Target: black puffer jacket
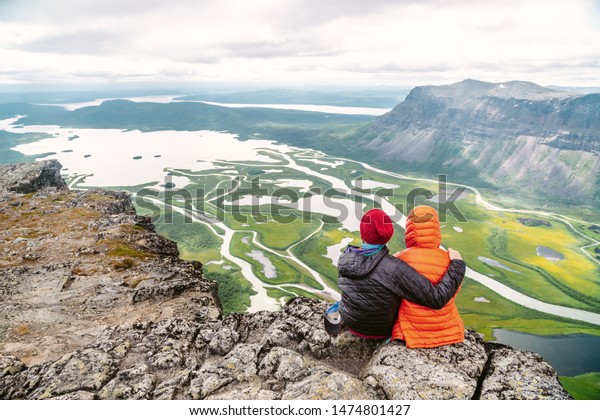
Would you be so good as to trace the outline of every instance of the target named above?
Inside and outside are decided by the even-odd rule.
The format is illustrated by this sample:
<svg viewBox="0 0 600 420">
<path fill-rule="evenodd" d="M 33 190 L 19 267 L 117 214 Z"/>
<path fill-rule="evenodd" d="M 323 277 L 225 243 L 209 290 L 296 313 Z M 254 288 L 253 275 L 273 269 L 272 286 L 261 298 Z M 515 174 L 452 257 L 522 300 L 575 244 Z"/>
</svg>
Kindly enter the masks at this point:
<svg viewBox="0 0 600 420">
<path fill-rule="evenodd" d="M 398 311 L 401 300 L 406 299 L 421 305 L 436 309 L 440 309 L 454 296 L 464 277 L 466 266 L 462 260 L 452 260 L 443 279 L 435 285 L 403 261 L 390 255 L 386 247 L 373 256 L 366 256 L 355 252 L 358 248 L 350 247 L 341 257 L 338 264 L 339 274 L 338 285 L 343 294 L 339 309 L 344 324 L 352 330 L 364 335 L 388 337 L 391 333 Z"/>
</svg>

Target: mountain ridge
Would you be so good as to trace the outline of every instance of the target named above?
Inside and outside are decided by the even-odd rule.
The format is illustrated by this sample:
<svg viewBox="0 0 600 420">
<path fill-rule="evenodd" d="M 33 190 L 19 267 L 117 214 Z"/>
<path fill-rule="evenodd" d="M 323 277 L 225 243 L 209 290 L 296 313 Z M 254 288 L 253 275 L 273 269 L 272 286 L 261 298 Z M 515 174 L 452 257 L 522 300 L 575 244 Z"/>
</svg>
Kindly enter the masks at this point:
<svg viewBox="0 0 600 420">
<path fill-rule="evenodd" d="M 546 201 L 550 200 L 559 206 L 588 206 L 592 202 L 600 205 L 600 93 L 582 94 L 562 91 L 523 81 L 495 83 L 467 79 L 450 85 L 414 87 L 404 101 L 379 118 L 370 117 L 284 110 L 249 108 L 227 108 L 199 103 L 177 102 L 167 104 L 127 102 L 122 100 L 106 101 L 102 104 L 69 111 L 59 107 L 22 104 L 0 104 L 0 119 L 24 115 L 19 122 L 26 125 L 57 124 L 76 127 L 134 129 L 145 131 L 170 130 L 212 130 L 233 132 L 242 139 L 265 138 L 301 147 L 318 149 L 332 155 L 340 155 L 378 164 L 400 173 L 409 172 L 433 176 L 445 173 L 455 182 L 468 182 L 479 187 L 489 187 L 498 192 Z M 16 152 L 0 150 L 14 161 Z"/>
<path fill-rule="evenodd" d="M 459 180 L 474 179 L 491 184 L 499 189 L 528 190 L 541 197 L 552 198 L 574 203 L 588 203 L 596 192 L 594 187 L 600 168 L 600 94 L 579 95 L 542 87 L 529 82 L 518 81 L 499 83 L 489 83 L 469 79 L 451 85 L 415 87 L 406 98 L 391 111 L 377 118 L 367 128 L 355 133 L 356 149 L 374 152 L 382 160 L 397 167 L 425 171 L 429 168 L 445 172 Z"/>
</svg>

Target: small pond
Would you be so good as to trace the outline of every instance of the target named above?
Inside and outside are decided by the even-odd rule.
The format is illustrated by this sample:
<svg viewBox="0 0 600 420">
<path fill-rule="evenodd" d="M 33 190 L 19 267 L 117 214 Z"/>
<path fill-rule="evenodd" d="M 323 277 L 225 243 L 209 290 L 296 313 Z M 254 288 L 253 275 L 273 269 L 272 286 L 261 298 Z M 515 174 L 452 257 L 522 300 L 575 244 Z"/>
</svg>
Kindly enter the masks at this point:
<svg viewBox="0 0 600 420">
<path fill-rule="evenodd" d="M 518 271 L 514 270 L 500 262 L 493 259 L 481 256 L 478 256 L 478 260 L 490 266 L 499 268 L 515 273 L 521 273 Z"/>
<path fill-rule="evenodd" d="M 548 336 L 542 336 L 500 329 L 494 329 L 493 333 L 499 343 L 505 344 L 518 349 L 532 351 L 541 355 L 561 376 L 573 376 L 588 372 L 600 372 L 600 336 L 584 334 L 572 334 Z"/>
<path fill-rule="evenodd" d="M 557 261 L 563 260 L 565 259 L 564 255 L 550 248 L 542 246 L 537 246 L 536 251 L 537 255 L 545 258 L 550 261 L 556 262 Z"/>
</svg>

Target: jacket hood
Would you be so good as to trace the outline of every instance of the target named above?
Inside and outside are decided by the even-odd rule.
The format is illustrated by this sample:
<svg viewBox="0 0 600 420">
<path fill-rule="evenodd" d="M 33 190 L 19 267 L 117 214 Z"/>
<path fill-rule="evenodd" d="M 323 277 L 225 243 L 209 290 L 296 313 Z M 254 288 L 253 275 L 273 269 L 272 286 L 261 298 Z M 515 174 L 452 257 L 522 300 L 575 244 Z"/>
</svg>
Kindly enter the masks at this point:
<svg viewBox="0 0 600 420">
<path fill-rule="evenodd" d="M 375 268 L 384 257 L 390 253 L 386 246 L 374 255 L 370 256 L 363 255 L 357 252 L 360 248 L 353 246 L 348 246 L 345 252 L 340 257 L 338 264 L 338 271 L 341 276 L 351 279 L 361 279 L 367 277 Z"/>
<path fill-rule="evenodd" d="M 416 206 L 410 213 L 407 218 L 405 234 L 406 248 L 416 247 L 425 248 L 438 248 L 441 244 L 441 233 L 438 215 L 434 208 L 427 206 Z"/>
</svg>

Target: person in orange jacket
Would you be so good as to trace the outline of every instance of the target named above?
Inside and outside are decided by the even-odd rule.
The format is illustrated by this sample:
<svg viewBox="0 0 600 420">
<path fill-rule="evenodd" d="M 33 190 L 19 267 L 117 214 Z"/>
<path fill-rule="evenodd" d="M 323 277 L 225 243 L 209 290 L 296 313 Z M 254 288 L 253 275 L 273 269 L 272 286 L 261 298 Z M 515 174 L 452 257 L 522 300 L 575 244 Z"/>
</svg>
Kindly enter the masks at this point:
<svg viewBox="0 0 600 420">
<path fill-rule="evenodd" d="M 463 279 L 466 267 L 458 251 L 449 249 L 451 261 L 448 265 L 446 273 L 438 283 L 434 284 L 426 277 L 418 272 L 407 263 L 389 254 L 387 246 L 394 232 L 393 222 L 389 216 L 380 209 L 371 209 L 362 216 L 360 227 L 362 246 L 349 245 L 341 255 L 338 264 L 338 283 L 341 293 L 341 300 L 330 306 L 324 314 L 323 319 L 325 329 L 330 336 L 337 336 L 344 328 L 354 335 L 369 339 L 385 339 L 390 338 L 401 302 L 406 299 L 437 309 L 443 308 L 456 293 Z"/>
<path fill-rule="evenodd" d="M 464 325 L 454 302 L 457 292 L 443 308 L 436 310 L 422 306 L 407 300 L 402 301 L 392 333 L 392 339 L 404 340 L 408 348 L 430 348 L 462 342 L 464 338 Z M 406 262 L 418 272 L 428 278 L 433 284 L 437 284 L 442 278 L 450 263 L 448 252 L 440 248 L 441 242 L 441 233 L 439 220 L 436 210 L 429 206 L 417 206 L 408 214 L 405 233 L 406 249 L 394 255 Z"/>
</svg>

